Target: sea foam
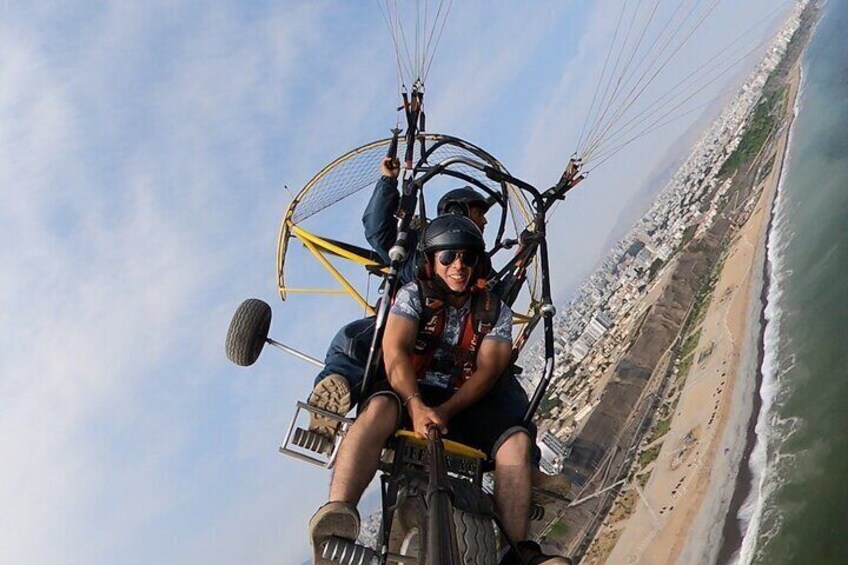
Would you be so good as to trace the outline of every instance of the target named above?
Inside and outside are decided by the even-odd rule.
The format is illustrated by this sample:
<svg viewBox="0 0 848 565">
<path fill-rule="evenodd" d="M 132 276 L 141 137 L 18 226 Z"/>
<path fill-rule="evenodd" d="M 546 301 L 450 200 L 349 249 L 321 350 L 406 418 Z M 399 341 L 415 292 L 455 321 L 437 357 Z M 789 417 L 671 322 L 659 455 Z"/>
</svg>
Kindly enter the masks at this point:
<svg viewBox="0 0 848 565">
<path fill-rule="evenodd" d="M 780 426 L 772 410 L 780 391 L 780 377 L 785 371 L 780 358 L 783 283 L 788 275 L 783 259 L 787 243 L 791 237 L 786 223 L 791 211 L 787 209 L 784 193 L 784 186 L 791 159 L 791 148 L 794 136 L 794 128 L 790 125 L 789 137 L 786 149 L 787 155 L 783 163 L 774 203 L 773 214 L 767 245 L 766 256 L 769 280 L 764 311 L 762 378 L 759 392 L 761 405 L 755 428 L 755 441 L 748 463 L 751 474 L 751 488 L 737 515 L 743 534 L 741 548 L 735 556 L 738 563 L 750 564 L 755 556 L 759 539 L 770 537 L 770 531 L 761 531 L 764 521 L 765 504 L 778 481 L 773 465 L 776 454 L 769 451 L 775 428 Z M 800 103 L 805 86 L 804 74 L 802 69 L 801 85 L 793 107 L 793 124 L 800 110 Z M 772 530 L 779 525 L 780 516 L 769 518 Z"/>
</svg>

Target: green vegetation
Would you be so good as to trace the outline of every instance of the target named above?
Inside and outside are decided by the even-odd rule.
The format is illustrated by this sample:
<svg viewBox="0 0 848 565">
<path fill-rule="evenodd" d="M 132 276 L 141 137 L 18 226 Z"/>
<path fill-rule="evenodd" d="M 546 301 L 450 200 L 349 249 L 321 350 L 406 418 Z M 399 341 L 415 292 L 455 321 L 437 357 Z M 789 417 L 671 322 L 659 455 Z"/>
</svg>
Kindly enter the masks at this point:
<svg viewBox="0 0 848 565">
<path fill-rule="evenodd" d="M 689 335 L 681 347 L 679 354 L 679 358 L 682 360 L 690 355 L 694 350 L 700 338 L 701 330 L 699 330 Z"/>
<path fill-rule="evenodd" d="M 688 374 L 692 364 L 692 357 L 690 356 L 683 360 L 678 366 L 678 381 L 683 382 Z"/>
<path fill-rule="evenodd" d="M 663 260 L 657 257 L 652 263 L 649 268 L 648 277 L 649 281 L 653 281 L 656 275 L 664 264 Z"/>
<path fill-rule="evenodd" d="M 773 170 L 776 159 L 776 155 L 773 155 L 766 164 L 763 165 L 761 169 L 758 177 L 757 182 L 762 182 Z"/>
<path fill-rule="evenodd" d="M 558 396 L 551 394 L 543 398 L 539 405 L 539 413 L 540 417 L 548 417 L 553 408 L 557 407 L 561 405 L 561 401 Z"/>
<path fill-rule="evenodd" d="M 546 537 L 558 537 L 563 536 L 566 532 L 567 528 L 560 520 L 551 525 L 550 529 Z"/>
<path fill-rule="evenodd" d="M 680 361 L 677 367 L 678 375 L 675 384 L 683 382 L 688 374 L 694 359 L 693 353 L 700 339 L 701 329 L 690 334 L 680 347 L 677 353 L 677 359 Z"/>
<path fill-rule="evenodd" d="M 678 376 L 677 380 L 681 382 L 684 381 L 693 363 L 694 356 L 692 354 L 697 344 L 700 337 L 700 330 L 690 335 L 681 347 L 679 359 L 681 360 L 678 366 Z"/>
<path fill-rule="evenodd" d="M 681 249 L 686 246 L 693 237 L 698 227 L 697 223 L 687 226 L 683 234 L 681 242 L 678 249 Z"/>
<path fill-rule="evenodd" d="M 670 427 L 671 419 L 667 418 L 668 419 L 661 420 L 657 423 L 652 435 L 651 439 L 652 441 L 662 437 L 669 431 Z"/>
<path fill-rule="evenodd" d="M 711 302 L 715 289 L 716 284 L 721 273 L 726 257 L 722 256 L 712 267 L 711 273 L 708 280 L 699 291 L 692 308 L 689 318 L 686 323 L 686 329 L 697 327 L 706 315 L 707 308 Z"/>
<path fill-rule="evenodd" d="M 648 443 L 652 443 L 657 440 L 661 438 L 667 434 L 670 428 L 671 422 L 671 415 L 665 418 L 658 421 L 657 422 L 652 430 L 648 439 Z M 659 445 L 654 447 L 659 448 Z M 649 450 L 644 453 L 648 453 Z"/>
<path fill-rule="evenodd" d="M 652 447 L 646 450 L 639 455 L 639 462 L 640 468 L 643 468 L 655 460 L 658 456 L 659 452 L 661 448 L 661 444 Z"/>
<path fill-rule="evenodd" d="M 785 88 L 763 97 L 755 110 L 748 127 L 739 145 L 725 162 L 718 173 L 719 178 L 724 179 L 739 170 L 740 167 L 760 151 L 777 122 L 776 112 L 785 95 Z"/>
</svg>

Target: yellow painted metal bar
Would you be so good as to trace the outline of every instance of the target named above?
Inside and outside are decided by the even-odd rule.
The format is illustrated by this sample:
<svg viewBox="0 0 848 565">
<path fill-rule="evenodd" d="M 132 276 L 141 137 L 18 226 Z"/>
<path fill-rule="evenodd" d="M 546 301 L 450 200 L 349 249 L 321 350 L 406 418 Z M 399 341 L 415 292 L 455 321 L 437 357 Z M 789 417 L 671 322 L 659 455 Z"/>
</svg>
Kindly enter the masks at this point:
<svg viewBox="0 0 848 565">
<path fill-rule="evenodd" d="M 513 324 L 524 324 L 529 322 L 533 318 L 530 316 L 514 312 L 513 313 Z"/>
<path fill-rule="evenodd" d="M 341 289 L 307 288 L 296 288 L 284 287 L 280 289 L 288 293 L 316 294 L 335 295 L 346 295 L 349 293 L 345 290 Z"/>
<path fill-rule="evenodd" d="M 364 308 L 369 316 L 374 315 L 375 311 L 346 279 L 329 261 L 317 247 L 308 239 L 301 239 L 304 245 L 343 287 L 347 292 L 351 296 Z"/>
<path fill-rule="evenodd" d="M 468 457 L 469 458 L 486 459 L 486 454 L 479 450 L 461 443 L 450 440 L 444 439 L 443 442 L 446 454 Z M 404 430 L 399 430 L 395 433 L 395 437 L 401 437 L 419 446 L 426 447 L 427 441 L 420 438 L 412 431 Z"/>
<path fill-rule="evenodd" d="M 380 264 L 325 240 L 295 225 L 291 225 L 291 230 L 298 238 L 305 242 L 307 241 L 319 247 L 352 261 L 365 266 L 375 266 Z"/>
</svg>

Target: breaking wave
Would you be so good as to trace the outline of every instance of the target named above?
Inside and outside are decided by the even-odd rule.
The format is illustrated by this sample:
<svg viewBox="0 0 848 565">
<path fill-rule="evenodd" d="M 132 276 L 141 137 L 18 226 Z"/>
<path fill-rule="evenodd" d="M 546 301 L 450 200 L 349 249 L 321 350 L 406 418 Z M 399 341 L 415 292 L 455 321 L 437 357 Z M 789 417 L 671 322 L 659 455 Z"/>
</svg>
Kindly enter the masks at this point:
<svg viewBox="0 0 848 565">
<path fill-rule="evenodd" d="M 767 539 L 780 525 L 780 516 L 766 516 L 765 503 L 780 481 L 773 466 L 779 455 L 769 447 L 776 430 L 785 428 L 796 429 L 794 422 L 781 422 L 773 410 L 776 401 L 781 395 L 781 377 L 794 362 L 791 355 L 781 360 L 781 325 L 784 281 L 790 275 L 784 261 L 784 251 L 791 237 L 791 229 L 787 225 L 787 218 L 791 213 L 785 201 L 784 186 L 790 161 L 790 148 L 793 142 L 794 132 L 791 125 L 789 137 L 774 204 L 773 215 L 767 245 L 768 290 L 766 296 L 764 311 L 763 358 L 761 369 L 762 380 L 759 392 L 761 404 L 755 428 L 755 441 L 748 464 L 751 474 L 751 488 L 737 515 L 744 535 L 736 562 L 748 565 L 754 560 L 759 539 Z M 805 82 L 802 69 L 801 87 L 794 103 L 793 114 L 793 123 L 799 112 Z M 768 525 L 767 531 L 761 531 L 766 521 Z"/>
</svg>

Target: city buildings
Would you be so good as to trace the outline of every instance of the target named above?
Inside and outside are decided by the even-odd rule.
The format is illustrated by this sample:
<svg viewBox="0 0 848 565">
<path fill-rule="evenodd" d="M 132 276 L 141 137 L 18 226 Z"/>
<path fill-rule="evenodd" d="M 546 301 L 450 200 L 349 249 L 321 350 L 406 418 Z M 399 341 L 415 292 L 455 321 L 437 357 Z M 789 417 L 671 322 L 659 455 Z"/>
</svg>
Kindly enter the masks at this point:
<svg viewBox="0 0 848 565">
<path fill-rule="evenodd" d="M 763 58 L 716 120 L 708 127 L 685 161 L 659 193 L 657 199 L 627 236 L 614 246 L 596 271 L 583 282 L 555 320 L 557 363 L 544 407 L 540 429 L 566 443 L 579 429 L 603 392 L 605 371 L 621 353 L 643 313 L 639 308 L 679 249 L 710 226 L 732 185 L 732 178 L 720 178 L 722 167 L 742 141 L 758 105 L 762 103 L 764 87 L 769 76 L 780 63 L 800 22 L 805 2 L 798 2 L 792 15 L 780 30 Z M 520 361 L 525 370 L 522 377 L 525 387 L 532 391 L 541 376 L 544 354 L 540 343 L 526 349 Z"/>
</svg>

